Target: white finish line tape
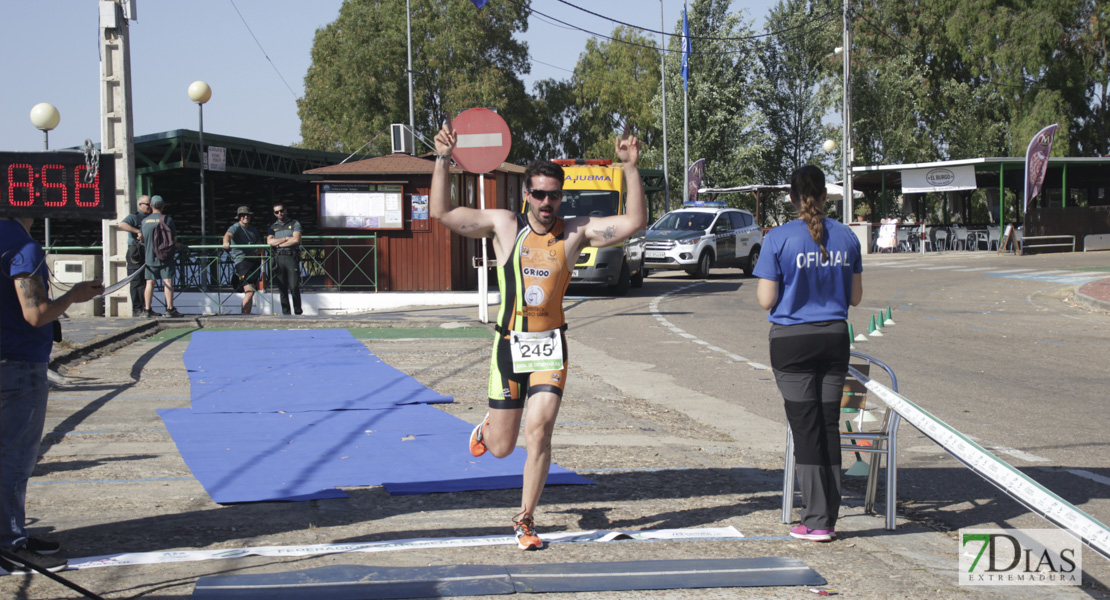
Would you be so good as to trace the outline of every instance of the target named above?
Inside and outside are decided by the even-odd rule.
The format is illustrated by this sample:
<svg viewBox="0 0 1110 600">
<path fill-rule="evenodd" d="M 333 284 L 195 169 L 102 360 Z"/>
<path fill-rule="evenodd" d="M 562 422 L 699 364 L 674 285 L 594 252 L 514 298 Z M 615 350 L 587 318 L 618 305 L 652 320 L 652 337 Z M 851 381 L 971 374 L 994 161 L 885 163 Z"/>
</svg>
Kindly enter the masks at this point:
<svg viewBox="0 0 1110 600">
<path fill-rule="evenodd" d="M 302 556 L 360 552 L 382 552 L 400 550 L 508 545 L 517 543 L 514 536 L 487 536 L 466 538 L 426 538 L 351 544 L 326 544 L 295 546 L 268 546 L 231 549 L 129 553 L 74 559 L 69 560 L 69 569 L 83 569 L 114 566 L 169 563 L 238 558 L 248 556 Z M 660 541 L 737 539 L 745 537 L 732 526 L 717 528 L 673 529 L 638 531 L 594 531 L 541 534 L 541 539 L 548 543 L 599 543 L 615 541 Z"/>
<path fill-rule="evenodd" d="M 966 436 L 899 394 L 850 367 L 849 372 L 907 421 L 979 475 L 1031 510 L 1079 538 L 1091 548 L 1105 557 L 1110 559 L 1110 528 L 1061 498 L 1034 480 L 972 441 Z"/>
</svg>

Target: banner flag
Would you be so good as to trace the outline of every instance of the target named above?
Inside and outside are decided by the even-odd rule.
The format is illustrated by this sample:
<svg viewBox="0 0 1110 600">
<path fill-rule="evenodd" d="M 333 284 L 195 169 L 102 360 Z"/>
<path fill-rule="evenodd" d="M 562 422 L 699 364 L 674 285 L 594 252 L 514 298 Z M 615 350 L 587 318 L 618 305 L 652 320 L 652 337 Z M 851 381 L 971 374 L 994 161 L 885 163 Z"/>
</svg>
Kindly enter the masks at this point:
<svg viewBox="0 0 1110 600">
<path fill-rule="evenodd" d="M 689 62 L 691 47 L 689 29 L 686 8 L 684 3 L 683 16 L 682 59 L 681 68 L 681 73 L 684 83 L 684 90 L 688 90 L 689 66 Z"/>
<path fill-rule="evenodd" d="M 1038 132 L 1029 143 L 1025 159 L 1025 171 L 1024 186 L 1025 198 L 1023 210 L 1027 211 L 1030 200 L 1040 193 L 1047 170 L 1051 149 L 1058 124 L 1053 124 Z"/>
<path fill-rule="evenodd" d="M 691 164 L 688 170 L 688 201 L 697 201 L 698 193 L 702 183 L 704 173 L 705 159 L 701 158 Z"/>
<path fill-rule="evenodd" d="M 488 0 L 471 0 L 474 5 L 478 8 L 480 9 L 486 4 Z"/>
</svg>

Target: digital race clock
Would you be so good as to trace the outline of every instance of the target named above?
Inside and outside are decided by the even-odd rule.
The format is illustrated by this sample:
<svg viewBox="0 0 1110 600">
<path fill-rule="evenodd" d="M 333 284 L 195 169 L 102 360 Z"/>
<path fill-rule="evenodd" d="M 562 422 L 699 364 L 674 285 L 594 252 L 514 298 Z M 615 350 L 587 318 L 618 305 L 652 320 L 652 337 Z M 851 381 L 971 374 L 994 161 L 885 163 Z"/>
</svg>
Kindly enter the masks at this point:
<svg viewBox="0 0 1110 600">
<path fill-rule="evenodd" d="M 0 217 L 117 219 L 115 203 L 115 174 L 114 155 L 100 155 L 94 173 L 90 174 L 85 153 L 77 151 L 59 151 L 55 152 L 0 152 Z"/>
</svg>

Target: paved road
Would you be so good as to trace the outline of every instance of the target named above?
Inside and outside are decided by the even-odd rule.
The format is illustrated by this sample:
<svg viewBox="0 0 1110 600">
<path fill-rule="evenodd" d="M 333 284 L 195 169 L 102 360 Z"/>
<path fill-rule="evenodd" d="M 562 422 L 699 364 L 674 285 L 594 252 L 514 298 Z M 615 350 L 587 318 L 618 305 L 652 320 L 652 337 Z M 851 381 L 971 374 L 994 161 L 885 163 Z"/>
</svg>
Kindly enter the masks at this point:
<svg viewBox="0 0 1110 600">
<path fill-rule="evenodd" d="M 1075 307 L 1069 294 L 1077 285 L 1108 276 L 1110 257 L 1103 253 L 1015 257 L 985 253 L 870 256 L 865 262 L 865 301 L 850 314 L 855 331 L 866 333 L 869 319 L 890 306 L 896 324 L 856 348 L 882 360 L 894 368 L 903 394 L 1100 521 L 1110 522 L 1110 418 L 1103 404 L 1107 401 L 1106 366 L 1110 357 L 1110 315 Z M 766 338 L 769 325 L 755 298 L 755 281 L 726 268 L 701 281 L 678 275 L 652 275 L 634 297 L 620 300 L 587 296 L 569 311 L 572 323 L 593 322 L 591 327 L 576 327 L 573 336 L 623 358 L 650 363 L 685 387 L 722 398 L 767 421 L 782 422 L 781 402 L 769 371 Z M 1046 527 L 1050 526 L 982 480 L 909 426 L 901 442 L 901 477 L 899 493 L 906 515 L 948 530 L 989 524 L 1007 527 Z M 782 444 L 777 428 L 766 437 L 745 441 L 763 450 Z M 1106 562 L 1088 551 L 1092 565 Z"/>
<path fill-rule="evenodd" d="M 901 512 L 907 516 L 894 534 L 883 532 L 880 519 L 860 514 L 860 480 L 849 481 L 840 541 L 825 546 L 792 541 L 778 521 L 784 429 L 780 397 L 767 368 L 767 321 L 755 303 L 754 282 L 735 270 L 721 270 L 707 280 L 658 273 L 624 299 L 590 294 L 568 298 L 571 380 L 555 438 L 555 460 L 599 482 L 587 488 L 553 487 L 545 493 L 541 514 L 542 532 L 736 526 L 745 540 L 556 546 L 550 552 L 527 554 L 501 547 L 358 554 L 282 560 L 257 557 L 71 572 L 73 579 L 110 597 L 187 598 L 197 577 L 228 572 L 263 573 L 338 564 L 405 566 L 605 561 L 790 555 L 811 564 L 845 594 L 858 598 L 1107 598 L 1110 563 L 1086 551 L 1086 588 L 1076 589 L 959 588 L 955 583 L 956 540 L 951 528 L 985 524 L 1022 527 L 1048 526 L 974 476 L 907 426 L 902 432 Z M 869 316 L 890 304 L 897 325 L 860 347 L 894 366 L 904 394 L 984 443 L 1099 519 L 1110 520 L 1107 460 L 1102 370 L 1110 343 L 1110 316 L 1074 309 L 1064 300 L 1076 282 L 1045 281 L 1052 277 L 1075 277 L 1070 269 L 1105 266 L 1110 255 L 1023 258 L 953 253 L 940 256 L 871 257 L 865 262 L 865 303 L 851 317 L 859 330 Z M 516 490 L 391 498 L 379 488 L 351 488 L 348 500 L 215 506 L 186 467 L 154 409 L 188 406 L 188 379 L 181 358 L 189 338 L 165 332 L 86 362 L 73 362 L 65 372 L 74 382 L 53 394 L 46 446 L 28 497 L 36 533 L 60 536 L 70 557 L 115 553 L 362 541 L 504 534 L 506 520 L 520 497 Z M 443 409 L 473 423 L 483 415 L 488 340 L 446 338 L 435 343 L 414 339 L 367 339 L 369 348 L 433 389 L 457 398 Z M 208 326 L 415 327 L 436 330 L 474 324 L 475 309 L 422 308 L 331 321 L 277 318 L 208 320 Z M 799 597 L 810 593 L 794 588 L 638 593 L 635 597 L 672 598 Z M 59 598 L 53 583 L 0 578 L 0 593 L 22 598 Z M 551 598 L 588 598 L 596 595 L 562 594 Z"/>
</svg>

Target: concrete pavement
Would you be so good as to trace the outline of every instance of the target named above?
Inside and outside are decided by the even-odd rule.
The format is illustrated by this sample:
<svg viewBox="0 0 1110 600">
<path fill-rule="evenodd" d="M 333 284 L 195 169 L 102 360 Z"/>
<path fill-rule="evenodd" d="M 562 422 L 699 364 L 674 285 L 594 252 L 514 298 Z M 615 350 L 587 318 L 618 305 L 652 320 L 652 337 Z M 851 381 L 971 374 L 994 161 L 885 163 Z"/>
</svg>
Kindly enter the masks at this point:
<svg viewBox="0 0 1110 600">
<path fill-rule="evenodd" d="M 803 559 L 847 595 L 862 598 L 1104 597 L 1102 589 L 959 588 L 955 584 L 953 534 L 900 520 L 898 532 L 883 532 L 879 519 L 861 514 L 857 489 L 847 498 L 841 525 L 845 539 L 828 546 L 789 541 L 777 519 L 781 480 L 781 437 L 771 425 L 758 424 L 769 433 L 765 448 L 743 448 L 744 431 L 726 428 L 753 422 L 713 404 L 710 399 L 651 377 L 650 365 L 626 364 L 575 339 L 575 400 L 564 408 L 559 460 L 595 469 L 586 475 L 603 482 L 593 494 L 553 487 L 545 497 L 544 530 L 598 528 L 645 529 L 733 524 L 747 536 L 744 543 L 688 542 L 559 548 L 537 556 L 504 549 L 477 553 L 428 551 L 367 557 L 335 556 L 322 564 L 452 564 L 501 561 L 577 562 L 701 557 L 786 555 Z M 443 535 L 487 535 L 516 499 L 513 493 L 437 494 L 399 502 L 376 489 L 356 490 L 348 501 L 214 507 L 188 473 L 157 419 L 127 422 L 180 399 L 185 374 L 179 358 L 185 342 L 135 343 L 159 329 L 205 327 L 436 327 L 464 320 L 475 326 L 476 307 L 425 307 L 417 309 L 335 317 L 188 317 L 177 319 L 71 319 L 64 326 L 69 348 L 55 348 L 54 364 L 74 367 L 81 387 L 59 395 L 56 411 L 73 410 L 70 417 L 59 412 L 43 480 L 33 491 L 42 525 L 56 526 L 73 557 L 103 548 L 143 550 L 206 547 L 232 548 L 255 544 L 298 544 Z M 283 563 L 245 557 L 232 563 L 197 563 L 70 572 L 79 582 L 110 597 L 142 590 L 145 597 L 185 598 L 195 577 L 230 569 L 283 571 L 319 565 L 321 561 Z M 417 342 L 387 346 L 391 365 L 427 378 L 450 372 L 437 388 L 467 377 L 484 387 L 486 341 L 433 351 Z M 747 590 L 687 590 L 634 595 L 660 598 L 813 597 L 797 587 Z M 105 514 L 78 518 L 63 499 L 76 492 L 99 499 Z M 481 417 L 482 404 L 476 394 L 448 390 L 461 402 L 447 409 L 473 422 Z M 59 589 L 38 577 L 26 598 L 46 598 Z M 129 345 L 127 349 L 85 365 L 79 363 Z M 712 423 L 725 438 L 699 424 Z M 119 378 L 119 390 L 104 390 Z M 0 591 L 18 589 L 0 581 Z M 125 491 L 146 485 L 153 491 Z"/>
<path fill-rule="evenodd" d="M 1110 312 L 1110 278 L 1107 278 L 1082 285 L 1075 292 L 1075 299 L 1076 303 L 1091 309 L 1106 312 Z"/>
</svg>

